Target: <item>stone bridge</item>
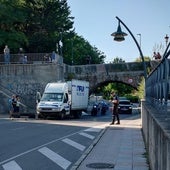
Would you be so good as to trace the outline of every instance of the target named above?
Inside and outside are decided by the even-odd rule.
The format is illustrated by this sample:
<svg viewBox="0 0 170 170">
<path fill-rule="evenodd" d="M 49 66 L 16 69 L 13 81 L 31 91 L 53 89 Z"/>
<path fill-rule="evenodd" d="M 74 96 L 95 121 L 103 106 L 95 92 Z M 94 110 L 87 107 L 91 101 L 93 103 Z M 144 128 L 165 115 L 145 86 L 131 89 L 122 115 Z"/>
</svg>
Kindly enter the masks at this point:
<svg viewBox="0 0 170 170">
<path fill-rule="evenodd" d="M 118 82 L 126 84 L 133 87 L 133 88 L 137 89 L 142 77 L 144 76 L 143 65 L 142 63 L 138 62 L 132 62 L 134 63 L 130 63 L 110 64 L 105 64 L 91 65 L 71 66 L 68 67 L 67 75 L 65 75 L 66 80 L 67 79 L 71 79 L 72 78 L 86 80 L 90 82 L 90 91 L 93 92 L 97 87 L 105 85 L 111 82 Z M 149 62 L 147 65 L 149 66 Z"/>
</svg>

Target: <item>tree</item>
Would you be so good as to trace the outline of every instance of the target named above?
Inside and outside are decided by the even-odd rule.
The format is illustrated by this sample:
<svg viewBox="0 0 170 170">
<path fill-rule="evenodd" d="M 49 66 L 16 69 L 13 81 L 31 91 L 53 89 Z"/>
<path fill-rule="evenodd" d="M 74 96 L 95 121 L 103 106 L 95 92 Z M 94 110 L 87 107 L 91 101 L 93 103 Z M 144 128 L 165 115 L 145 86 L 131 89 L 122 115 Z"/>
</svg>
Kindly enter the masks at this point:
<svg viewBox="0 0 170 170">
<path fill-rule="evenodd" d="M 29 46 L 27 47 L 27 51 L 34 52 L 44 52 L 56 50 L 56 44 L 60 45 L 59 44 L 59 42 L 62 38 L 62 34 L 67 31 L 73 27 L 73 17 L 70 16 L 71 13 L 67 4 L 67 0 L 25 0 L 25 7 L 28 14 L 28 17 L 27 22 L 25 26 L 25 33 L 29 39 Z"/>
<path fill-rule="evenodd" d="M 118 57 L 114 58 L 114 59 L 112 63 L 125 63 L 125 61 L 121 58 Z"/>
<path fill-rule="evenodd" d="M 144 99 L 145 95 L 145 80 L 143 77 L 139 85 L 139 87 L 137 93 L 138 98 L 139 96 L 139 99 Z"/>
<path fill-rule="evenodd" d="M 150 57 L 144 56 L 144 61 L 150 61 L 151 60 Z M 135 62 L 142 62 L 142 58 L 140 57 L 138 58 L 137 59 L 136 57 Z"/>
<path fill-rule="evenodd" d="M 23 3 L 23 1 L 21 0 L 0 0 L 0 45 L 1 51 L 3 47 L 4 48 L 5 45 L 8 45 L 11 50 L 12 51 L 16 52 L 20 46 L 20 44 L 28 44 L 28 41 L 26 36 L 23 32 L 23 28 L 24 24 L 26 21 L 26 15 L 22 7 Z"/>
<path fill-rule="evenodd" d="M 4 0 L 0 0 L 0 29 L 0 47 L 3 51 L 4 46 L 8 45 L 13 53 L 18 53 L 18 48 L 22 47 L 26 53 L 47 53 L 55 51 L 62 55 L 66 64 L 72 64 L 73 61 L 75 65 L 76 64 L 95 64 L 104 63 L 105 55 L 95 47 L 91 46 L 89 42 L 82 37 L 77 35 L 73 29 L 73 21 L 74 17 L 71 16 L 70 8 L 67 4 L 67 0 Z M 63 46 L 62 45 L 58 42 L 62 42 Z"/>
<path fill-rule="evenodd" d="M 104 61 L 105 55 L 96 48 L 97 47 L 92 47 L 89 42 L 82 37 L 83 36 L 79 36 L 74 32 L 70 32 L 72 33 L 65 34 L 63 38 L 63 45 L 64 43 L 63 50 L 64 62 L 68 64 L 80 65 L 89 64 L 95 64 L 104 63 Z"/>
</svg>

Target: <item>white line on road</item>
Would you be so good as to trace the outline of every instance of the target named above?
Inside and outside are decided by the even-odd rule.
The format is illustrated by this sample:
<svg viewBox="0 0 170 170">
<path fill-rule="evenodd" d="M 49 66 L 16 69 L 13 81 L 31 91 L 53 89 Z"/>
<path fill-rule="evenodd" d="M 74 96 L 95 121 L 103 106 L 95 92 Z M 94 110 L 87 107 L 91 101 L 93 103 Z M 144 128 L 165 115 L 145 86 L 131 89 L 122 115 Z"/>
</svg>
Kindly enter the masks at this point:
<svg viewBox="0 0 170 170">
<path fill-rule="evenodd" d="M 44 147 L 38 150 L 38 151 L 47 157 L 58 165 L 64 169 L 66 169 L 70 166 L 71 162 L 62 157 L 48 148 L 46 147 Z"/>
<path fill-rule="evenodd" d="M 100 132 L 101 130 L 101 128 L 95 128 L 91 127 L 93 128 L 89 128 L 83 131 L 87 131 L 96 132 Z"/>
<path fill-rule="evenodd" d="M 17 158 L 18 157 L 22 156 L 36 150 L 38 150 L 38 149 L 48 145 L 54 143 L 63 139 L 67 137 L 69 137 L 78 133 L 79 132 L 76 132 L 62 137 L 60 138 L 58 138 L 43 144 L 38 146 L 26 151 L 12 157 L 8 159 L 1 161 L 0 164 L 1 165 L 7 162 Z"/>
<path fill-rule="evenodd" d="M 83 132 L 79 133 L 79 134 L 90 139 L 94 139 L 95 137 L 86 133 Z"/>
<path fill-rule="evenodd" d="M 74 141 L 67 138 L 66 138 L 62 140 L 64 142 L 82 151 L 85 149 L 85 146 L 82 145 Z"/>
<path fill-rule="evenodd" d="M 10 162 L 3 165 L 4 170 L 22 170 L 22 168 L 14 161 L 10 161 Z"/>
</svg>

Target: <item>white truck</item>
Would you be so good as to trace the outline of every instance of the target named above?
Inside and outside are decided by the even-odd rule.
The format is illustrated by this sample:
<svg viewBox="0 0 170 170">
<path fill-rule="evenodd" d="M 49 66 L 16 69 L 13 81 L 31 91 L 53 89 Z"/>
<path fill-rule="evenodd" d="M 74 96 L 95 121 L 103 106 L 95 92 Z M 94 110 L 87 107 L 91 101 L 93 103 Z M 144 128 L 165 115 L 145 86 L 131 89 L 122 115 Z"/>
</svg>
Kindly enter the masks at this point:
<svg viewBox="0 0 170 170">
<path fill-rule="evenodd" d="M 89 90 L 89 82 L 80 80 L 76 80 L 72 80 L 67 82 L 62 82 L 48 83 L 45 88 L 44 92 L 40 101 L 37 105 L 36 109 L 38 117 L 44 118 L 44 119 L 48 117 L 60 117 L 58 118 L 63 119 L 67 116 L 72 116 L 75 118 L 80 118 L 82 113 L 82 111 L 86 111 L 88 106 Z"/>
</svg>

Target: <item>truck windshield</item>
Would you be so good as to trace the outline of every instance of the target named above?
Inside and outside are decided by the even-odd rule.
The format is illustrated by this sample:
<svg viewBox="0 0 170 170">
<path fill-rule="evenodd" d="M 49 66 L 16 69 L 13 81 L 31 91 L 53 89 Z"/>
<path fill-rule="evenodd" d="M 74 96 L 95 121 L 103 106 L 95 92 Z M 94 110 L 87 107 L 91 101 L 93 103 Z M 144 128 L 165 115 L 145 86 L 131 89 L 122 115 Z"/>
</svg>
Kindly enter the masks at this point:
<svg viewBox="0 0 170 170">
<path fill-rule="evenodd" d="M 41 99 L 41 101 L 56 101 L 61 102 L 63 99 L 63 93 L 44 93 Z"/>
</svg>

